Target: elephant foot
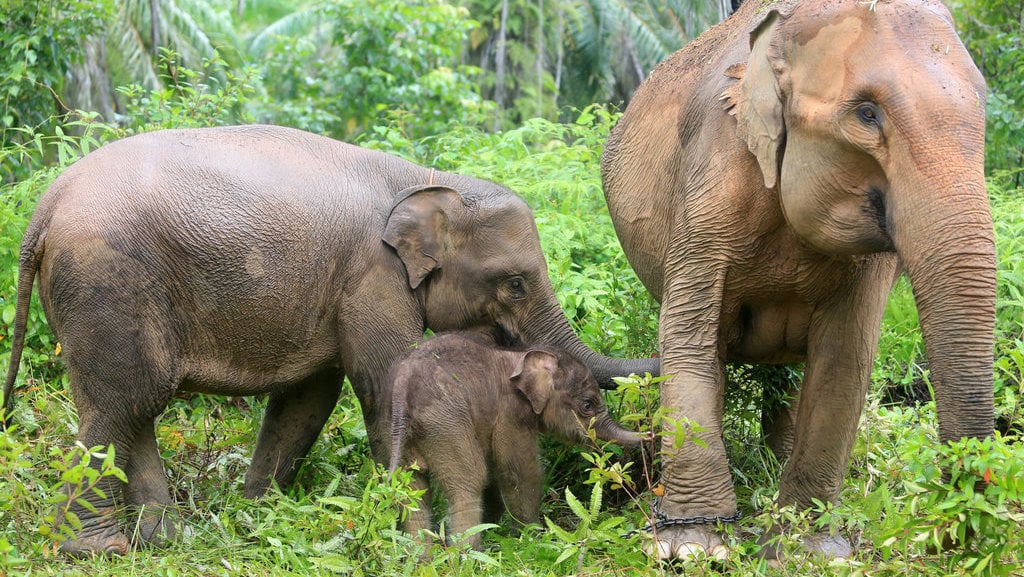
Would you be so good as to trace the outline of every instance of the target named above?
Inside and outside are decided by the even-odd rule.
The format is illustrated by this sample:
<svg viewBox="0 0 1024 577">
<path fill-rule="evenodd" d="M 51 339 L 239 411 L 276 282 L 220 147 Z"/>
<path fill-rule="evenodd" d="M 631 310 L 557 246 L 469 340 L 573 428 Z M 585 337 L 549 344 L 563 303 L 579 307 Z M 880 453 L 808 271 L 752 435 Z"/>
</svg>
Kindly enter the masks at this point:
<svg viewBox="0 0 1024 577">
<path fill-rule="evenodd" d="M 700 525 L 671 526 L 657 530 L 645 548 L 652 557 L 656 555 L 658 560 L 678 560 L 682 561 L 704 559 L 715 561 L 723 561 L 728 558 L 731 551 L 713 525 Z"/>
<path fill-rule="evenodd" d="M 804 536 L 799 539 L 799 548 L 806 553 L 828 559 L 847 559 L 853 556 L 853 550 L 851 545 L 845 537 L 827 531 L 823 531 Z M 771 561 L 780 561 L 784 559 L 785 552 L 781 542 L 780 533 L 775 529 L 765 534 L 760 540 L 762 548 L 760 553 L 762 557 Z"/>
<path fill-rule="evenodd" d="M 76 534 L 75 538 L 62 542 L 60 546 L 61 552 L 71 557 L 112 556 L 126 555 L 130 547 L 129 541 L 123 533 L 112 527 L 105 527 L 90 531 L 84 528 Z"/>
<path fill-rule="evenodd" d="M 177 533 L 178 515 L 172 512 L 169 508 L 160 506 L 141 507 L 138 513 L 137 521 L 132 532 L 132 543 L 161 547 L 174 539 Z"/>
</svg>

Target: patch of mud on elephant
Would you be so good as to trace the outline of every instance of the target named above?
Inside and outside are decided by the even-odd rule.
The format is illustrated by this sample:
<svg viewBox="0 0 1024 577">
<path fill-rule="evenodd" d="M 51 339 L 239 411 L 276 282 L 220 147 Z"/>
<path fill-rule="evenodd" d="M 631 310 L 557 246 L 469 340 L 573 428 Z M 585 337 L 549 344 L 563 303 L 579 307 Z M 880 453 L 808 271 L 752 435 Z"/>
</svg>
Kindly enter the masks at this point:
<svg viewBox="0 0 1024 577">
<path fill-rule="evenodd" d="M 651 436 L 623 429 L 607 412 L 597 382 L 586 366 L 563 349 L 547 346 L 506 349 L 469 334 L 447 333 L 425 341 L 396 361 L 391 370 L 391 440 L 390 471 L 416 463 L 412 487 L 426 491 L 417 509 L 409 512 L 403 529 L 412 534 L 431 527 L 431 478 L 448 499 L 451 523 L 446 532 L 458 535 L 483 522 L 496 523 L 506 509 L 516 523 L 538 523 L 544 476 L 540 461 L 538 435 L 547 432 L 569 443 L 583 443 L 591 426 L 598 439 L 634 446 Z M 480 532 L 468 537 L 473 548 L 481 548 Z"/>
<path fill-rule="evenodd" d="M 381 398 L 390 361 L 429 330 L 472 330 L 516 341 L 560 345 L 581 358 L 603 384 L 615 376 L 658 371 L 657 360 L 613 360 L 589 350 L 573 333 L 553 292 L 530 208 L 512 192 L 494 183 L 420 167 L 399 158 L 292 129 L 265 125 L 151 132 L 108 144 L 86 155 L 57 178 L 39 202 L 22 243 L 11 359 L 3 396 L 10 403 L 25 336 L 29 300 L 36 276 L 49 327 L 60 342 L 79 416 L 78 441 L 86 447 L 115 445 L 116 463 L 128 477 L 123 503 L 143 511 L 136 537 L 147 543 L 174 536 L 173 506 L 154 434 L 154 422 L 177 390 L 235 396 L 266 394 L 269 398 L 244 489 L 248 497 L 260 496 L 272 483 L 287 486 L 336 405 L 344 377 L 349 377 L 362 407 L 373 454 L 378 460 L 388 453 L 387 432 L 378 421 L 374 399 Z M 83 528 L 61 548 L 69 554 L 125 553 L 130 544 L 112 514 L 121 486 L 111 479 L 99 487 L 107 496 L 87 495 L 88 507 L 71 504 Z"/>
<path fill-rule="evenodd" d="M 644 285 L 661 304 L 659 337 L 664 375 L 660 400 L 674 415 L 698 422 L 706 448 L 691 443 L 664 456 L 661 512 L 669 519 L 730 518 L 738 508 L 722 436 L 722 403 L 725 363 L 805 363 L 804 377 L 792 404 L 766 403 L 762 422 L 772 424 L 772 446 L 787 454 L 779 490 L 779 504 L 801 507 L 837 502 L 868 385 L 887 295 L 898 275 L 905 271 L 913 285 L 935 393 L 941 441 L 988 436 L 993 430 L 993 338 L 995 311 L 995 270 L 993 232 L 983 173 L 986 84 L 957 36 L 948 10 L 936 0 L 745 2 L 735 14 L 659 65 L 636 93 L 609 138 L 602 157 L 603 184 L 613 222 L 625 252 Z M 666 523 L 657 533 L 656 554 L 664 559 L 702 552 L 721 558 L 727 545 L 713 523 L 681 525 Z M 805 549 L 831 558 L 854 553 L 844 536 L 825 532 L 800 536 Z"/>
</svg>

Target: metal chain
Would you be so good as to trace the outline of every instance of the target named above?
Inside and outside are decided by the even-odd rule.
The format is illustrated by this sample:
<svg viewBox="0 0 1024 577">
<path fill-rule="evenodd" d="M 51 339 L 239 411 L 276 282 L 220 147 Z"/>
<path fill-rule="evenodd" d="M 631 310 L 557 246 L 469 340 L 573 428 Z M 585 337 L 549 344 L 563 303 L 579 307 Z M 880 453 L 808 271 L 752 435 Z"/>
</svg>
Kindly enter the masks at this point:
<svg viewBox="0 0 1024 577">
<path fill-rule="evenodd" d="M 727 523 L 732 523 L 741 520 L 743 516 L 742 512 L 738 510 L 733 514 L 725 516 L 721 515 L 716 515 L 708 516 L 700 515 L 678 518 L 670 518 L 659 510 L 659 504 L 656 500 L 652 511 L 655 521 L 649 523 L 642 527 L 629 531 L 622 536 L 627 539 L 640 532 L 648 532 L 652 530 L 661 530 L 669 527 L 680 526 Z"/>
</svg>

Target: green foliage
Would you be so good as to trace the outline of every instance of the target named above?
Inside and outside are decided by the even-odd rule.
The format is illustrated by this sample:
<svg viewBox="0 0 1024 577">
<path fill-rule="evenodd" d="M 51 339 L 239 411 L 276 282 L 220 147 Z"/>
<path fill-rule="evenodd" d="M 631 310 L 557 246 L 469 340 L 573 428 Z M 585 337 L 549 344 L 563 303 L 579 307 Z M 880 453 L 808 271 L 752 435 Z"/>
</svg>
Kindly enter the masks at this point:
<svg viewBox="0 0 1024 577">
<path fill-rule="evenodd" d="M 897 550 L 908 557 L 927 547 L 932 550 L 951 549 L 951 553 L 942 560 L 947 570 L 966 569 L 973 575 L 1013 575 L 1019 568 L 1002 560 L 1024 546 L 1021 532 L 1007 529 L 1024 523 L 1024 449 L 1018 444 L 1010 444 L 998 435 L 986 440 L 969 439 L 938 447 L 931 441 L 906 443 L 904 450 L 914 454 L 909 460 L 911 478 L 904 481 L 906 493 L 898 499 L 903 506 L 902 522 L 895 525 L 881 547 L 883 555 L 890 556 Z M 947 464 L 946 479 L 938 463 Z"/>
<path fill-rule="evenodd" d="M 123 482 L 128 482 L 125 473 L 115 465 L 115 447 L 109 444 L 104 453 L 104 448 L 100 446 L 89 448 L 77 443 L 70 451 L 64 452 L 58 447 L 51 447 L 50 452 L 51 460 L 49 465 L 50 469 L 59 474 L 59 479 L 51 488 L 48 503 L 58 508 L 44 517 L 44 524 L 39 527 L 39 534 L 45 538 L 52 538 L 63 541 L 73 538 L 76 532 L 82 530 L 82 524 L 78 516 L 70 508 L 75 504 L 96 514 L 96 508 L 85 499 L 90 498 L 108 499 L 108 494 L 99 486 L 108 478 L 113 478 Z M 99 464 L 93 464 L 93 459 L 99 460 Z"/>
<path fill-rule="evenodd" d="M 469 80 L 476 70 L 459 64 L 463 38 L 473 24 L 464 8 L 439 0 L 374 0 L 367 2 L 348 0 L 331 0 L 318 7 L 317 12 L 327 25 L 304 37 L 279 39 L 263 65 L 263 75 L 268 96 L 257 116 L 343 138 L 351 138 L 388 118 L 412 139 L 437 134 L 456 124 L 472 124 L 482 121 L 488 106 L 480 97 L 478 88 Z"/>
<path fill-rule="evenodd" d="M 29 453 L 29 443 L 24 439 L 16 426 L 4 430 L 0 437 L 0 504 L 0 571 L 15 567 L 22 567 L 29 563 L 23 552 L 18 550 L 18 541 L 14 536 L 20 525 L 33 517 L 35 511 L 25 511 L 35 495 L 27 488 L 33 477 L 32 464 L 26 457 Z"/>
<path fill-rule="evenodd" d="M 109 8 L 109 3 L 102 0 L 3 0 L 0 4 L 3 21 L 0 25 L 0 155 L 26 142 L 26 127 L 29 135 L 39 132 L 51 135 L 60 124 L 62 116 L 69 111 L 60 103 L 66 73 L 79 54 L 76 47 L 82 38 L 98 31 L 101 19 Z M 46 159 L 41 155 L 7 155 L 0 164 L 0 183 L 9 183 L 28 176 L 31 170 L 41 167 Z"/>
<path fill-rule="evenodd" d="M 1020 0 L 957 0 L 953 5 L 960 34 L 988 83 L 986 149 L 986 167 L 989 171 L 1018 168 L 1024 163 L 1024 3 Z M 1022 184 L 1018 173 L 1016 184 Z"/>
<path fill-rule="evenodd" d="M 179 54 L 167 49 L 161 49 L 159 65 L 163 82 L 161 88 L 147 90 L 136 84 L 119 88 L 118 92 L 124 96 L 126 110 L 122 124 L 123 135 L 167 128 L 185 128 L 246 123 L 252 121 L 245 106 L 254 92 L 252 84 L 255 72 L 250 67 L 237 74 L 230 69 L 225 61 L 218 55 L 201 60 L 201 69 L 195 70 L 181 65 Z"/>
<path fill-rule="evenodd" d="M 556 539 L 564 545 L 562 551 L 554 562 L 556 566 L 570 559 L 575 560 L 575 573 L 581 574 L 585 557 L 589 549 L 609 543 L 617 543 L 620 539 L 620 528 L 627 520 L 622 515 L 600 518 L 603 489 L 600 482 L 593 484 L 589 506 L 584 506 L 567 487 L 565 491 L 565 501 L 578 520 L 575 530 L 569 531 L 562 528 L 548 518 L 545 518 L 545 523 Z"/>
</svg>

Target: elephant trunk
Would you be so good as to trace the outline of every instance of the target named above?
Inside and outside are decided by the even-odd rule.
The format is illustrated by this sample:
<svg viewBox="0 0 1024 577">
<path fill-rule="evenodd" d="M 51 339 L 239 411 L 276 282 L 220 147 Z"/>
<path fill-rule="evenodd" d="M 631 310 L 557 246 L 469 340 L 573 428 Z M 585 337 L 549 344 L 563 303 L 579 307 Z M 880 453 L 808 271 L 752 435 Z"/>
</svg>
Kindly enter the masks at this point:
<svg viewBox="0 0 1024 577">
<path fill-rule="evenodd" d="M 610 358 L 594 351 L 581 341 L 570 326 L 557 300 L 552 292 L 551 298 L 544 303 L 543 310 L 539 310 L 532 318 L 537 320 L 523 329 L 523 339 L 529 342 L 537 342 L 562 347 L 581 360 L 591 371 L 602 388 L 616 388 L 612 377 L 623 377 L 632 374 L 643 375 L 647 373 L 656 376 L 660 374 L 660 362 L 657 358 L 623 359 Z"/>
<path fill-rule="evenodd" d="M 904 173 L 913 175 L 903 187 L 893 182 L 903 201 L 891 207 L 891 236 L 910 279 L 917 304 L 935 397 L 941 441 L 952 441 L 964 437 L 985 437 L 992 433 L 994 424 L 993 379 L 993 354 L 996 280 L 993 226 L 980 161 L 971 166 L 923 167 L 924 175 L 913 169 Z M 935 183 L 947 183 L 941 190 L 934 190 Z"/>
<path fill-rule="evenodd" d="M 595 419 L 593 427 L 598 439 L 605 441 L 611 441 L 624 446 L 637 446 L 642 442 L 651 439 L 651 435 L 647 433 L 640 433 L 626 429 L 613 419 L 610 414 L 604 412 Z"/>
</svg>

